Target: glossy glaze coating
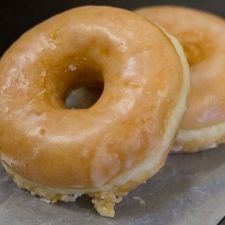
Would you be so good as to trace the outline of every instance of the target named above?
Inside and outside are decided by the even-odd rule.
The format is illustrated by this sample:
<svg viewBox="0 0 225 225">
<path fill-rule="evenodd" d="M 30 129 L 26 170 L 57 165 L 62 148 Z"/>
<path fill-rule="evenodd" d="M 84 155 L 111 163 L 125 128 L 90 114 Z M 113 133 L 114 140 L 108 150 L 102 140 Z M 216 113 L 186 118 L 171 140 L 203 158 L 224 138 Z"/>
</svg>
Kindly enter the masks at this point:
<svg viewBox="0 0 225 225">
<path fill-rule="evenodd" d="M 181 130 L 188 131 L 195 131 L 211 127 L 225 123 L 225 93 L 224 89 L 225 77 L 225 22 L 223 19 L 208 13 L 182 7 L 168 6 L 158 6 L 135 10 L 137 13 L 155 22 L 166 29 L 169 32 L 178 38 L 184 49 L 190 65 L 191 67 L 191 92 L 190 94 L 188 108 L 181 126 Z M 200 149 L 211 145 L 223 138 L 224 134 L 224 128 L 218 137 L 214 132 L 210 135 L 215 137 L 209 141 L 202 141 L 202 144 L 198 143 L 192 143 L 192 149 L 197 144 Z M 188 142 L 194 139 L 194 137 L 187 141 Z M 183 140 L 185 141 L 185 137 L 182 137 Z M 199 134 L 195 134 L 197 137 Z"/>
<path fill-rule="evenodd" d="M 179 54 L 170 39 L 157 27 L 143 18 L 131 12 L 119 9 L 107 7 L 80 7 L 56 16 L 37 26 L 23 35 L 5 54 L 2 58 L 0 64 L 0 133 L 1 159 L 9 170 L 36 185 L 63 190 L 72 189 L 86 193 L 104 190 L 112 190 L 117 186 L 121 186 L 138 177 L 144 177 L 139 179 L 139 183 L 148 178 L 140 173 L 132 174 L 132 171 L 140 167 L 142 163 L 149 158 L 155 166 L 147 174 L 154 175 L 164 163 L 168 150 L 185 109 L 185 103 L 188 90 L 188 78 L 184 76 L 184 69 Z M 93 84 L 98 82 L 104 82 L 104 90 L 101 97 L 92 107 L 85 109 L 66 109 L 64 102 L 68 92 L 72 88 L 86 83 Z M 157 150 L 162 143 L 166 143 L 161 148 L 161 153 Z M 171 130 L 165 142 L 165 134 Z"/>
</svg>

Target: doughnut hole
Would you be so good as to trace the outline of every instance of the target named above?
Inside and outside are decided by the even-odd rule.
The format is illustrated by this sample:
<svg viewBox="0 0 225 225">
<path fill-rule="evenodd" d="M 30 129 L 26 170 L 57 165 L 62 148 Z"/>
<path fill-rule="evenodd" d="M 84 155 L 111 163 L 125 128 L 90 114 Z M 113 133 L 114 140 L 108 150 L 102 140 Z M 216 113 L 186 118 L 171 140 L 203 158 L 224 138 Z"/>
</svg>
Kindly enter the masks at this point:
<svg viewBox="0 0 225 225">
<path fill-rule="evenodd" d="M 212 47 L 210 43 L 209 37 L 203 37 L 202 33 L 199 33 L 194 31 L 192 32 L 187 32 L 176 35 L 181 43 L 183 47 L 185 53 L 189 64 L 191 66 L 193 66 L 205 60 L 209 55 L 212 50 Z"/>
<path fill-rule="evenodd" d="M 79 69 L 78 70 L 77 72 L 73 71 L 71 64 L 70 67 L 70 71 L 72 78 L 70 83 L 68 83 L 67 88 L 64 95 L 64 104 L 67 109 L 84 109 L 89 108 L 95 104 L 100 98 L 103 92 L 104 86 L 103 76 L 99 69 L 96 69 L 96 68 L 93 63 L 88 62 L 91 64 L 86 64 L 80 67 L 76 67 Z M 93 64 L 93 67 L 89 66 Z M 74 74 L 72 73 L 75 72 Z"/>
<path fill-rule="evenodd" d="M 45 87 L 48 93 L 52 96 L 50 99 L 51 104 L 54 108 L 67 109 L 84 109 L 89 108 L 95 104 L 99 100 L 103 93 L 104 85 L 104 80 L 100 65 L 94 61 L 93 61 L 91 57 L 80 55 L 74 55 L 72 56 L 66 57 L 59 61 L 54 62 L 51 70 L 47 71 L 48 77 L 45 78 Z"/>
<path fill-rule="evenodd" d="M 103 92 L 104 84 L 102 81 L 101 83 L 97 83 L 87 84 L 82 85 L 75 88 L 70 91 L 69 92 L 65 100 L 65 104 L 66 108 L 71 109 L 83 109 L 88 108 L 95 104 L 99 99 L 101 96 Z"/>
</svg>

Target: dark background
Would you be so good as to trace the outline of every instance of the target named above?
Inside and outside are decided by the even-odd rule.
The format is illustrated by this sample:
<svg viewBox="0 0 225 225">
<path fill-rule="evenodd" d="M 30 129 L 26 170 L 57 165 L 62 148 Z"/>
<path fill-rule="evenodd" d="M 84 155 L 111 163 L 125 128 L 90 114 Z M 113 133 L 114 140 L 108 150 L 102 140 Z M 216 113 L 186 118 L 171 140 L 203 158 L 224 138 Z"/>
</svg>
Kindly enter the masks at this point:
<svg viewBox="0 0 225 225">
<path fill-rule="evenodd" d="M 8 47 L 24 32 L 31 27 L 49 17 L 55 14 L 63 11 L 70 8 L 82 5 L 108 5 L 131 9 L 143 6 L 151 5 L 168 4 L 183 5 L 197 8 L 213 12 L 224 17 L 225 17 L 225 0 L 104 0 L 100 1 L 100 0 L 93 1 L 89 0 L 4 0 L 0 0 L 0 57 Z"/>
</svg>

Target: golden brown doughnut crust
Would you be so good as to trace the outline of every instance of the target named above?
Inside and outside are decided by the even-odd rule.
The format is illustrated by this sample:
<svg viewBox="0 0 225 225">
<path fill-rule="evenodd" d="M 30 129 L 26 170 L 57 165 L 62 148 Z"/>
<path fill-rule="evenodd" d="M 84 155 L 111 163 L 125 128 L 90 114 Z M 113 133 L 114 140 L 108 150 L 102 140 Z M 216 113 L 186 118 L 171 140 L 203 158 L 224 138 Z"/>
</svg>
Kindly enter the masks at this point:
<svg viewBox="0 0 225 225">
<path fill-rule="evenodd" d="M 189 89 L 188 80 L 188 68 L 178 43 L 170 38 L 159 28 L 138 15 L 125 10 L 108 7 L 97 7 L 91 6 L 73 9 L 49 19 L 26 33 L 5 53 L 0 62 L 0 142 L 1 159 L 6 170 L 11 174 L 18 185 L 29 190 L 35 194 L 45 197 L 53 201 L 64 200 L 63 194 L 75 195 L 87 193 L 94 197 L 94 202 L 98 211 L 104 216 L 114 216 L 113 204 L 118 201 L 117 196 L 121 196 L 157 172 L 164 163 L 170 146 L 185 110 L 187 94 Z M 91 108 L 70 110 L 66 108 L 64 102 L 67 91 L 76 85 L 95 82 L 104 81 L 104 91 L 99 100 Z M 109 203 L 110 212 L 106 211 Z M 54 197 L 49 197 L 52 192 Z"/>
<path fill-rule="evenodd" d="M 208 147 L 215 147 L 217 143 L 222 143 L 225 139 L 225 93 L 224 89 L 225 77 L 225 22 L 223 19 L 211 14 L 188 8 L 172 6 L 155 6 L 136 10 L 137 13 L 153 21 L 163 27 L 174 35 L 182 44 L 191 67 L 191 91 L 189 99 L 188 109 L 184 117 L 176 142 L 175 151 L 195 152 L 193 151 L 203 150 Z"/>
</svg>

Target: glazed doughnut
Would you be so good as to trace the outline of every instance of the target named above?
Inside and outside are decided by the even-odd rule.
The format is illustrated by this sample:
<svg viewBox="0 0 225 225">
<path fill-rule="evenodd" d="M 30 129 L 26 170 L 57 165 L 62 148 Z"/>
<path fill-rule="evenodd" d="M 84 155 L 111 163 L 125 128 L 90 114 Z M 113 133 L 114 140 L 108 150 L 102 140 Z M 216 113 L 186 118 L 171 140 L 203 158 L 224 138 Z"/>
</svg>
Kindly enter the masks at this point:
<svg viewBox="0 0 225 225">
<path fill-rule="evenodd" d="M 91 197 L 97 211 L 104 216 L 114 217 L 114 206 L 121 198 L 138 185 L 158 172 L 165 162 L 171 144 L 186 108 L 186 103 L 189 87 L 189 69 L 182 49 L 175 39 L 167 35 L 159 28 L 142 17 L 125 10 L 109 7 L 88 6 L 73 9 L 49 19 L 27 32 L 9 48 L 0 61 L 0 140 L 1 161 L 7 172 L 11 175 L 18 186 L 53 202 L 60 201 L 73 201 L 82 194 L 87 194 Z M 69 109 L 64 106 L 68 91 L 76 87 L 86 84 L 102 83 L 104 87 L 102 95 L 95 104 L 88 108 L 82 109 Z"/>
<path fill-rule="evenodd" d="M 224 89 L 225 77 L 225 22 L 223 19 L 211 14 L 192 9 L 172 6 L 159 6 L 140 9 L 135 12 L 155 22 L 177 37 L 184 49 L 191 68 L 191 90 L 188 109 L 185 115 L 179 131 L 173 151 L 178 152 L 194 152 L 215 147 L 220 143 L 225 142 L 225 93 Z"/>
</svg>

